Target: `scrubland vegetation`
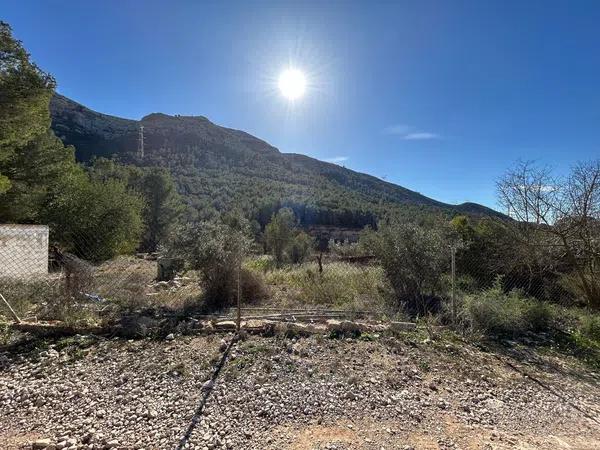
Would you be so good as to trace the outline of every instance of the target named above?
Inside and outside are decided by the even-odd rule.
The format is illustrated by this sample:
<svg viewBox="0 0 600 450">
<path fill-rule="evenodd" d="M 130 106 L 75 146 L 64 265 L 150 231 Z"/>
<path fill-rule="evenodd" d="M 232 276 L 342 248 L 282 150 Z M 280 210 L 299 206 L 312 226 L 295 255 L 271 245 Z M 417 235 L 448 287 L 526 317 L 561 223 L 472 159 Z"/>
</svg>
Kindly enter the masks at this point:
<svg viewBox="0 0 600 450">
<path fill-rule="evenodd" d="M 79 274 L 77 290 L 66 291 L 59 266 L 47 278 L 32 280 L 1 280 L 0 289 L 20 316 L 77 323 L 103 323 L 135 310 L 163 308 L 182 313 L 223 311 L 235 304 L 239 295 L 243 304 L 290 308 L 330 308 L 372 312 L 381 317 L 431 321 L 477 339 L 519 339 L 542 333 L 563 336 L 562 341 L 596 363 L 600 349 L 600 271 L 599 162 L 581 163 L 564 179 L 555 178 L 548 170 L 525 163 L 519 164 L 498 182 L 499 199 L 511 216 L 459 215 L 452 210 L 384 205 L 404 193 L 387 186 L 381 193 L 383 203 L 373 207 L 375 180 L 346 177 L 347 173 L 330 166 L 332 180 L 304 180 L 306 186 L 319 185 L 318 195 L 306 202 L 294 195 L 275 198 L 253 177 L 255 185 L 243 191 L 253 199 L 232 194 L 226 200 L 190 202 L 199 187 L 187 185 L 184 175 L 154 165 L 125 163 L 116 158 L 89 158 L 83 163 L 75 161 L 75 150 L 55 137 L 50 127 L 49 103 L 55 89 L 54 79 L 35 65 L 5 23 L 0 24 L 1 57 L 0 76 L 3 100 L 0 116 L 0 221 L 49 224 L 52 243 L 89 268 Z M 153 253 L 182 263 L 176 280 L 156 282 L 156 262 L 134 257 L 135 252 Z M 309 233 L 309 225 L 363 228 L 358 242 L 341 242 L 320 231 Z M 345 196 L 347 184 L 361 186 L 364 196 Z M 237 178 L 210 187 L 227 193 Z M 9 314 L 0 307 L 0 315 L 8 320 Z M 452 275 L 452 255 L 456 266 Z"/>
<path fill-rule="evenodd" d="M 325 264 L 324 270 L 320 274 L 317 263 L 311 262 L 296 266 L 291 266 L 270 270 L 265 273 L 265 281 L 270 287 L 273 292 L 273 303 L 284 306 L 297 307 L 325 307 L 385 313 L 392 297 L 391 287 L 381 266 L 369 266 L 355 265 L 344 262 L 333 262 Z"/>
</svg>

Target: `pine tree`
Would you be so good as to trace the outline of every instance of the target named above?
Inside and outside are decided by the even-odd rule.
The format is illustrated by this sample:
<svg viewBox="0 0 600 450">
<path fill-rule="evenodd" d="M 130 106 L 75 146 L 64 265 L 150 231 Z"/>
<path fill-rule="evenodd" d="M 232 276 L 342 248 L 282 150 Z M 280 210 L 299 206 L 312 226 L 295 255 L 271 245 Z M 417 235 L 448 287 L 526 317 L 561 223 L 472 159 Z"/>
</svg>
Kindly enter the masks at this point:
<svg viewBox="0 0 600 450">
<path fill-rule="evenodd" d="M 29 55 L 18 40 L 14 39 L 11 28 L 7 23 L 0 21 L 0 164 L 5 163 L 14 153 L 17 149 L 23 147 L 48 130 L 50 125 L 49 102 L 55 86 L 54 79 L 31 62 Z M 0 194 L 7 191 L 11 184 L 9 173 L 0 170 Z"/>
</svg>

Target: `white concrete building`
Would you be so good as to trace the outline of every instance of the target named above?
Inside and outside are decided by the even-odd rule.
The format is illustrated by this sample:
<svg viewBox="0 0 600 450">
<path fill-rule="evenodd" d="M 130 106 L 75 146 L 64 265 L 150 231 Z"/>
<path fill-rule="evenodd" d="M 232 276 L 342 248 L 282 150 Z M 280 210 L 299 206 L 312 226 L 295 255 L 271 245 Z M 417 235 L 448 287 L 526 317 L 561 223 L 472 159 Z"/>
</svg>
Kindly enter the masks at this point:
<svg viewBox="0 0 600 450">
<path fill-rule="evenodd" d="M 0 224 L 0 277 L 7 277 L 26 278 L 34 276 L 44 275 L 48 273 L 48 264 L 49 230 L 48 226 L 39 225 Z"/>
</svg>

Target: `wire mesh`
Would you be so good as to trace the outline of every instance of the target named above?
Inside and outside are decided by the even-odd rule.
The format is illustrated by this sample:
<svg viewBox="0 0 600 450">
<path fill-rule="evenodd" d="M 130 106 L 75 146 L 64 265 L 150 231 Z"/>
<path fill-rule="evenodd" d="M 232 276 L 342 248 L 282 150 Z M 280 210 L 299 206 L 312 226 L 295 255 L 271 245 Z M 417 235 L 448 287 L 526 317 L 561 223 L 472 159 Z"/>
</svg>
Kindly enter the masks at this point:
<svg viewBox="0 0 600 450">
<path fill-rule="evenodd" d="M 485 249 L 475 250 L 468 245 L 457 246 L 448 242 L 436 249 L 443 261 L 435 287 L 419 268 L 417 260 L 424 255 L 414 254 L 394 267 L 385 267 L 377 257 L 356 243 L 332 240 L 318 250 L 313 247 L 293 251 L 286 249 L 280 262 L 265 254 L 266 249 L 258 243 L 243 259 L 241 289 L 244 316 L 250 318 L 284 316 L 298 319 L 329 316 L 373 317 L 390 314 L 390 305 L 398 307 L 397 283 L 401 283 L 406 266 L 410 265 L 421 294 L 448 302 L 496 286 L 505 291 L 518 290 L 524 295 L 567 305 L 577 300 L 577 295 L 568 285 L 571 268 L 557 264 L 549 265 L 534 258 L 524 260 L 517 255 L 499 262 L 490 257 Z M 77 253 L 91 255 L 76 248 L 70 253 L 51 243 L 48 226 L 0 224 L 0 291 L 20 316 L 61 320 L 91 320 L 101 315 L 117 314 L 121 311 L 148 308 L 179 310 L 201 302 L 203 291 L 202 279 L 198 271 L 186 269 L 178 259 L 155 253 L 142 253 L 118 256 L 107 261 L 95 262 L 78 257 Z M 236 317 L 233 302 L 218 312 L 223 316 Z M 76 241 L 94 246 L 94 236 L 82 236 Z M 10 312 L 0 304 L 0 314 L 10 318 Z M 266 285 L 266 289 L 254 286 L 253 282 Z M 252 273 L 255 280 L 246 278 L 245 273 Z"/>
</svg>

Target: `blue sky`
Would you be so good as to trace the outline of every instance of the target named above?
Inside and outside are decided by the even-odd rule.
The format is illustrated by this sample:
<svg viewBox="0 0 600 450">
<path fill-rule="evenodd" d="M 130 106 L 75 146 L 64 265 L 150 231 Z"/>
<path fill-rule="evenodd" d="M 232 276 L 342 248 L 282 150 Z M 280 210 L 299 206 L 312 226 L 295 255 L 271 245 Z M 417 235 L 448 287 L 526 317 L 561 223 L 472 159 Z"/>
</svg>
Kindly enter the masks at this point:
<svg viewBox="0 0 600 450">
<path fill-rule="evenodd" d="M 205 116 L 219 124 L 248 131 L 284 151 L 302 153 L 371 174 L 449 203 L 474 201 L 495 207 L 495 180 L 518 159 L 534 159 L 564 172 L 575 162 L 600 156 L 600 1 L 503 1 L 285 2 L 115 1 L 3 0 L 0 18 L 10 23 L 37 63 L 57 78 L 60 92 L 98 111 L 136 119 L 152 112 Z M 291 65 L 305 72 L 309 84 L 305 97 L 291 104 L 277 91 L 277 77 L 283 69 Z"/>
</svg>

